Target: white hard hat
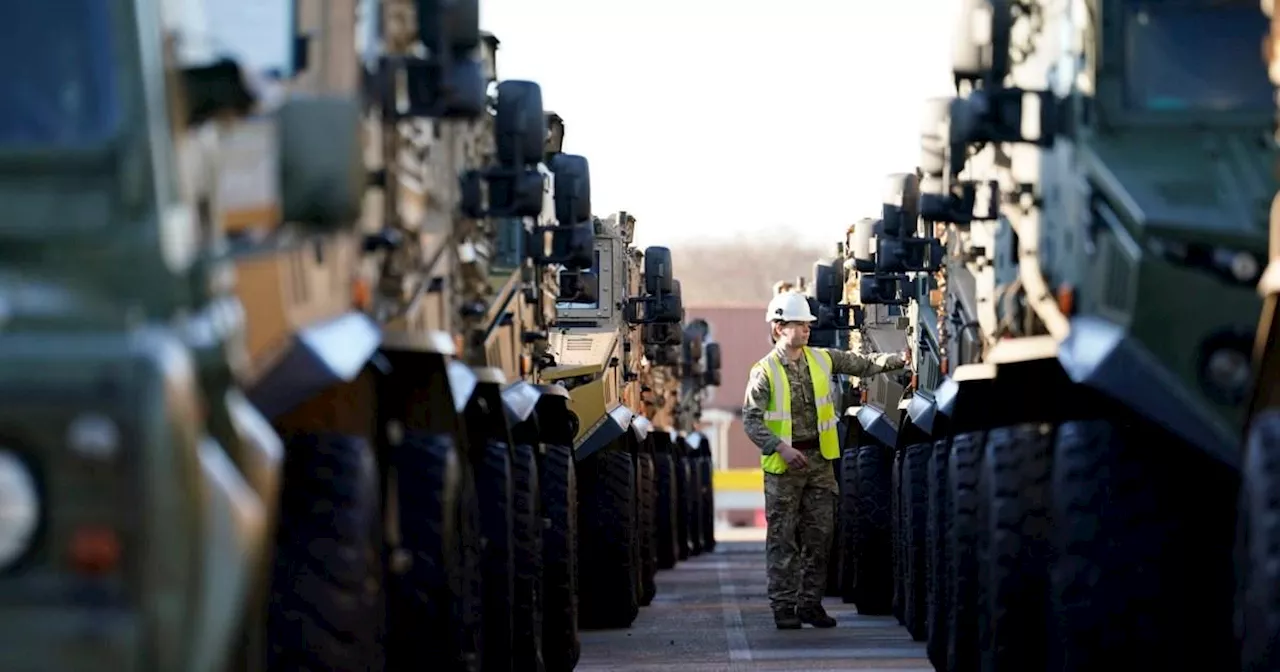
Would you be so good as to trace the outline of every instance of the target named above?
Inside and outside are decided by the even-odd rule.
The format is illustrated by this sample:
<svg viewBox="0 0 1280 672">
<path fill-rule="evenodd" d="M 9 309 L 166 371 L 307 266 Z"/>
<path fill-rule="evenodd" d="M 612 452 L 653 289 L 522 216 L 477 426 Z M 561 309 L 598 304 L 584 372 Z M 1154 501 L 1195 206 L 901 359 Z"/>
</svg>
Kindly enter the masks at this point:
<svg viewBox="0 0 1280 672">
<path fill-rule="evenodd" d="M 812 322 L 816 320 L 810 311 L 807 298 L 802 294 L 791 291 L 785 291 L 775 295 L 766 309 L 766 322 L 772 322 L 776 320 L 791 322 Z"/>
</svg>

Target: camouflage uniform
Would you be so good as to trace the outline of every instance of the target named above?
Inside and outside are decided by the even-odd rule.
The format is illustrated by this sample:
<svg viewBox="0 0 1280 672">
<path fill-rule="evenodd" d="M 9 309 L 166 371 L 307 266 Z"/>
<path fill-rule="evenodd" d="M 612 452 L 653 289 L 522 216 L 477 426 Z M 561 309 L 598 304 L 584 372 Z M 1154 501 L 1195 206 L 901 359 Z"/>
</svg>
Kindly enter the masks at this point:
<svg viewBox="0 0 1280 672">
<path fill-rule="evenodd" d="M 792 445 L 807 444 L 812 447 L 800 448 L 809 462 L 805 468 L 788 467 L 784 474 L 764 473 L 767 534 L 768 597 L 775 612 L 820 605 L 825 591 L 828 555 L 834 528 L 838 486 L 831 463 L 822 457 L 818 448 L 817 411 L 810 371 L 804 357 L 789 362 L 783 352 L 785 373 L 791 389 Z M 765 425 L 764 418 L 772 393 L 764 367 L 756 367 L 752 372 L 745 395 L 743 421 L 746 433 L 765 455 L 775 453 L 781 440 Z M 870 357 L 842 350 L 822 349 L 831 356 L 833 373 L 862 377 L 904 368 L 904 360 L 899 354 L 881 354 Z"/>
</svg>

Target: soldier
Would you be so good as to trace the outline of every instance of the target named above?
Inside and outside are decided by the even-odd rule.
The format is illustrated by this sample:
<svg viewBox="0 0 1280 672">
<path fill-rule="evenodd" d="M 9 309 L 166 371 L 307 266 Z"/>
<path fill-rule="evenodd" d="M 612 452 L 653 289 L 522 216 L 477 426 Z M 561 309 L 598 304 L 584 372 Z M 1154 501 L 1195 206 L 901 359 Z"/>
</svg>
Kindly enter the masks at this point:
<svg viewBox="0 0 1280 672">
<path fill-rule="evenodd" d="M 805 296 L 792 291 L 775 294 L 766 311 L 775 348 L 752 367 L 744 400 L 743 419 L 745 432 L 762 451 L 761 466 L 764 472 L 767 532 L 768 594 L 778 629 L 799 629 L 804 622 L 820 628 L 834 627 L 837 623 L 822 607 L 838 486 L 829 461 L 839 458 L 839 449 L 833 373 L 864 377 L 904 368 L 909 361 L 909 353 L 866 356 L 850 352 L 807 346 L 813 316 Z"/>
</svg>

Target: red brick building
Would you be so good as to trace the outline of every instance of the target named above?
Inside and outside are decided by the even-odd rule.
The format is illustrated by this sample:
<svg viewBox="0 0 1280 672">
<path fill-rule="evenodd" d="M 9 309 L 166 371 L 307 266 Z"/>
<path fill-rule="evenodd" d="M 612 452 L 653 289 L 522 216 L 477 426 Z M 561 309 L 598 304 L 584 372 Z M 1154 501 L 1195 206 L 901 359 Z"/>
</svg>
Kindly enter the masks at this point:
<svg viewBox="0 0 1280 672">
<path fill-rule="evenodd" d="M 743 432 L 740 412 L 751 366 L 771 349 L 768 327 L 763 317 L 766 306 L 763 302 L 758 305 L 720 306 L 686 306 L 686 320 L 705 319 L 710 326 L 710 338 L 721 346 L 721 385 L 711 390 L 703 405 L 703 421 L 712 425 L 704 430 L 711 441 L 716 469 L 759 469 L 759 451 Z M 757 509 L 762 508 L 763 492 L 756 497 L 732 495 L 718 496 L 721 505 L 739 502 L 747 507 L 724 510 L 728 523 L 739 525 L 751 525 L 757 522 Z M 758 503 L 748 501 L 758 499 Z"/>
</svg>

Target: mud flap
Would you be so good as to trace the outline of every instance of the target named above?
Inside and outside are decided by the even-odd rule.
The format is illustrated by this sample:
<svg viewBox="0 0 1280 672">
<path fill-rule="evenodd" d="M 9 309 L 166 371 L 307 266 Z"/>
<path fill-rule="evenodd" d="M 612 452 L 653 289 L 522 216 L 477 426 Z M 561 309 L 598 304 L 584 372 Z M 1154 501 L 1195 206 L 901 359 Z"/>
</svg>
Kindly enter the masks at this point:
<svg viewBox="0 0 1280 672">
<path fill-rule="evenodd" d="M 1239 439 L 1236 433 L 1185 390 L 1181 382 L 1161 365 L 1157 359 L 1138 342 L 1125 334 L 1123 328 L 1098 318 L 1078 317 L 1072 320 L 1070 333 L 1059 346 L 1057 358 L 1069 378 L 1076 383 L 1096 390 L 1115 400 L 1123 403 L 1138 414 L 1161 426 L 1234 470 L 1240 469 Z"/>
<path fill-rule="evenodd" d="M 382 340 L 380 328 L 365 314 L 352 311 L 325 322 L 300 330 L 276 364 L 261 374 L 246 392 L 250 400 L 267 418 L 276 418 L 335 384 L 354 380 L 364 369 L 377 350 Z"/>
<path fill-rule="evenodd" d="M 634 418 L 637 414 L 625 405 L 619 404 L 612 409 L 586 434 L 581 442 L 575 449 L 575 460 L 580 462 L 621 438 L 630 428 Z"/>
<path fill-rule="evenodd" d="M 862 435 L 869 437 L 888 447 L 894 447 L 897 442 L 898 429 L 891 421 L 885 411 L 873 405 L 864 405 L 857 409 L 856 416 Z"/>
</svg>

